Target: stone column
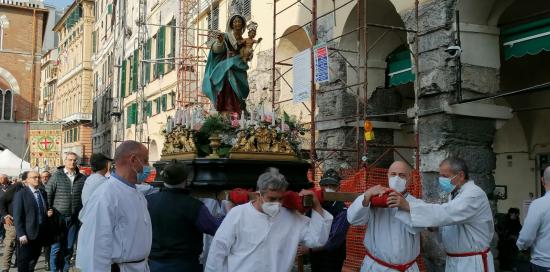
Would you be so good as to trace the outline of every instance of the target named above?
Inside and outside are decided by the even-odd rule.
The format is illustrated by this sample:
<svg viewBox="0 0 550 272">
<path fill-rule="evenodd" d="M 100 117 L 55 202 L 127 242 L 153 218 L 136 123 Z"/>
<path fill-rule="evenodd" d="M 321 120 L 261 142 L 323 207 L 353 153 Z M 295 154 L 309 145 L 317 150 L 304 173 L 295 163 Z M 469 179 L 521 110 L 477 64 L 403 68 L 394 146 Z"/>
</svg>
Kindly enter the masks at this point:
<svg viewBox="0 0 550 272">
<path fill-rule="evenodd" d="M 452 112 L 450 104 L 455 103 L 455 62 L 444 49 L 454 44 L 455 0 L 444 0 L 442 1 L 427 1 L 422 3 L 419 9 L 419 70 L 416 74 L 420 80 L 419 101 L 420 167 L 423 189 L 423 199 L 429 202 L 441 202 L 439 188 L 437 182 L 439 163 L 448 156 L 457 156 L 465 159 L 470 169 L 470 176 L 486 193 L 491 194 L 495 184 L 492 172 L 495 168 L 495 155 L 492 148 L 492 144 L 495 133 L 495 120 L 491 114 L 479 114 L 464 112 L 457 114 Z M 476 59 L 486 59 L 486 56 L 472 57 L 475 52 L 475 48 L 463 44 L 463 48 L 474 50 L 464 51 L 462 57 L 463 97 L 467 98 L 496 92 L 498 88 L 498 65 L 476 63 Z M 426 232 L 422 235 L 423 251 L 428 271 L 444 271 L 445 255 L 441 245 L 436 241 L 436 233 Z M 414 9 L 400 15 L 409 29 L 417 29 Z M 414 34 L 408 34 L 413 50 L 415 45 Z M 474 41 L 485 38 L 480 36 L 470 39 Z M 498 55 L 498 38 L 496 50 Z"/>
</svg>

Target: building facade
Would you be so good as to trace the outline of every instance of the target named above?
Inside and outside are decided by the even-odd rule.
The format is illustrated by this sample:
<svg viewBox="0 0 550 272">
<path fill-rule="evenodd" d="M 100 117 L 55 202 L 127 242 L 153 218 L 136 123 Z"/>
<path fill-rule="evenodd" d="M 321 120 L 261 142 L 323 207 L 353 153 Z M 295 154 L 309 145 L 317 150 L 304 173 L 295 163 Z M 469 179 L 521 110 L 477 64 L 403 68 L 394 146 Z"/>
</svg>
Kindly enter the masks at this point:
<svg viewBox="0 0 550 272">
<path fill-rule="evenodd" d="M 118 64 L 113 95 L 113 102 L 118 105 L 116 116 L 114 144 L 124 140 L 134 140 L 142 142 L 148 146 L 150 151 L 149 158 L 153 162 L 159 159 L 164 139 L 162 132 L 168 116 L 173 115 L 175 111 L 175 99 L 177 78 L 174 60 L 176 52 L 176 39 L 177 30 L 174 26 L 178 17 L 177 13 L 179 5 L 178 1 L 172 0 L 165 0 L 156 2 L 135 1 L 120 4 L 117 11 L 121 16 L 117 17 L 119 24 L 117 28 L 120 35 L 116 35 L 115 39 L 122 50 L 115 49 L 115 58 Z"/>
<path fill-rule="evenodd" d="M 92 35 L 92 47 L 93 90 L 93 102 L 92 123 L 93 131 L 92 138 L 93 152 L 102 153 L 110 156 L 112 149 L 111 119 L 112 97 L 112 91 L 114 79 L 114 65 L 113 61 L 114 47 L 114 33 L 115 22 L 114 5 L 113 1 L 98 1 L 95 6 L 94 13 L 96 18 Z"/>
<path fill-rule="evenodd" d="M 39 121 L 53 121 L 54 114 L 55 100 L 56 88 L 57 84 L 58 52 L 56 48 L 48 51 L 43 54 L 41 61 L 41 76 L 40 87 L 39 114 Z"/>
<path fill-rule="evenodd" d="M 63 152 L 74 152 L 82 158 L 81 163 L 87 163 L 92 152 L 92 123 L 93 88 L 92 53 L 92 44 L 94 24 L 94 1 L 86 0 L 77 0 L 67 9 L 54 28 L 59 38 L 59 58 L 56 89 L 55 94 L 54 121 L 59 121 L 63 123 Z"/>
<path fill-rule="evenodd" d="M 0 0 L 0 143 L 8 147 L 19 156 L 23 156 L 26 148 L 25 130 L 24 121 L 34 121 L 38 119 L 38 110 L 40 94 L 40 61 L 45 28 L 48 12 L 42 1 L 14 1 Z"/>
</svg>

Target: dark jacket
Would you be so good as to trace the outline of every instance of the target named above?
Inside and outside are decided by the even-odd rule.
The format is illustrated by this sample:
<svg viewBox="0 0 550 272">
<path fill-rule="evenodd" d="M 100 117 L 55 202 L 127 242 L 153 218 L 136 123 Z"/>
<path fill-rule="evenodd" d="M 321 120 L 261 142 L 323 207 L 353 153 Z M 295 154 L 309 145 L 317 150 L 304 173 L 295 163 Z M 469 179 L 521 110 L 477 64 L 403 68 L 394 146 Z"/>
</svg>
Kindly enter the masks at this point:
<svg viewBox="0 0 550 272">
<path fill-rule="evenodd" d="M 0 213 L 2 217 L 2 219 L 7 215 L 12 215 L 13 217 L 13 200 L 16 193 L 18 191 L 23 188 L 24 188 L 24 186 L 21 182 L 17 182 L 16 184 L 10 185 L 6 192 L 0 197 Z"/>
<path fill-rule="evenodd" d="M 73 183 L 72 184 L 69 178 L 64 171 L 64 167 L 58 167 L 58 169 L 52 176 L 46 186 L 46 190 L 48 197 L 48 202 L 51 207 L 58 211 L 61 215 L 77 217 L 79 212 L 82 207 L 81 194 L 86 178 L 86 176 L 80 173 L 78 169 L 75 169 L 76 175 Z"/>
<path fill-rule="evenodd" d="M 44 209 L 42 213 L 43 222 L 41 226 L 39 223 L 39 216 L 40 210 L 35 197 L 29 187 L 24 187 L 15 194 L 14 203 L 14 222 L 17 238 L 26 235 L 29 240 L 35 240 L 38 236 L 40 231 L 44 231 L 47 229 L 48 221 L 47 212 L 48 208 L 46 198 L 46 192 L 39 189 L 44 203 Z"/>
<path fill-rule="evenodd" d="M 153 236 L 151 252 L 148 258 L 153 259 L 185 258 L 187 260 L 193 260 L 197 262 L 203 248 L 203 235 L 196 226 L 197 221 L 200 209 L 204 204 L 200 201 L 190 196 L 188 191 L 184 189 L 168 188 L 162 188 L 160 192 L 146 196 L 148 204 L 148 210 L 151 217 L 152 231 Z"/>
</svg>

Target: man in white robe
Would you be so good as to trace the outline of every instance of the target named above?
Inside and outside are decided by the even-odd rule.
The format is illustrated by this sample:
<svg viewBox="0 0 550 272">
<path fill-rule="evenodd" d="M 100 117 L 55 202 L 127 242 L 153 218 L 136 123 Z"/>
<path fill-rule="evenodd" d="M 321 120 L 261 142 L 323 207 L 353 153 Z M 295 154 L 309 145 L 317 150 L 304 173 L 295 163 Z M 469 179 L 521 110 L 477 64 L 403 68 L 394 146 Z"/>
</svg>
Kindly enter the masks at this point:
<svg viewBox="0 0 550 272">
<path fill-rule="evenodd" d="M 396 208 L 371 207 L 370 202 L 371 197 L 377 196 L 386 192 L 387 188 L 378 185 L 370 188 L 362 195 L 357 198 L 348 209 L 347 218 L 351 225 L 367 225 L 367 229 L 364 240 L 364 244 L 367 251 L 364 261 L 361 268 L 361 272 L 384 272 L 397 271 L 418 272 L 419 269 L 416 263 L 416 259 L 420 252 L 420 232 L 424 229 L 412 227 L 410 216 L 407 212 L 401 211 Z M 395 191 L 403 195 L 410 202 L 418 200 L 406 191 L 407 186 L 411 179 L 411 169 L 405 162 L 397 161 L 392 164 L 388 170 L 388 179 L 389 187 Z M 393 200 L 388 197 L 388 204 Z"/>
<path fill-rule="evenodd" d="M 405 199 L 398 197 L 393 205 L 404 211 L 410 211 L 412 225 L 416 227 L 440 227 L 439 230 L 444 248 L 447 255 L 445 272 L 464 272 L 469 271 L 490 272 L 494 271 L 493 257 L 490 251 L 490 243 L 493 238 L 494 232 L 493 216 L 486 193 L 471 180 L 469 180 L 468 169 L 464 160 L 457 158 L 447 158 L 440 165 L 440 173 L 439 184 L 442 191 L 448 193 L 448 202 L 441 204 L 430 204 L 419 200 L 410 202 Z"/>
<path fill-rule="evenodd" d="M 524 250 L 531 249 L 531 271 L 536 272 L 545 272 L 550 271 L 550 188 L 550 166 L 545 169 L 542 179 L 542 184 L 546 191 L 544 196 L 533 201 L 530 206 L 525 220 L 516 244 L 519 250 Z"/>
<path fill-rule="evenodd" d="M 79 234 L 77 252 L 76 266 L 82 271 L 103 271 L 140 272 L 149 271 L 146 259 L 150 252 L 152 239 L 152 230 L 150 218 L 147 208 L 147 202 L 143 194 L 136 189 L 136 184 L 144 181 L 150 171 L 148 163 L 148 150 L 143 144 L 133 141 L 125 141 L 115 151 L 116 172 L 94 192 L 94 197 L 90 198 L 86 205 L 81 212 L 79 218 L 83 223 Z"/>
<path fill-rule="evenodd" d="M 297 252 L 298 244 L 302 243 L 311 248 L 323 246 L 328 239 L 333 217 L 327 211 L 323 210 L 318 199 L 314 196 L 312 216 L 309 218 L 294 211 L 280 207 L 288 184 L 283 175 L 279 174 L 277 169 L 271 168 L 265 173 L 259 176 L 257 184 L 259 193 L 258 199 L 231 209 L 216 233 L 212 242 L 205 269 L 208 272 L 250 272 L 254 271 L 271 272 L 282 272 L 291 270 Z M 303 190 L 300 195 L 314 195 L 313 192 Z"/>
</svg>

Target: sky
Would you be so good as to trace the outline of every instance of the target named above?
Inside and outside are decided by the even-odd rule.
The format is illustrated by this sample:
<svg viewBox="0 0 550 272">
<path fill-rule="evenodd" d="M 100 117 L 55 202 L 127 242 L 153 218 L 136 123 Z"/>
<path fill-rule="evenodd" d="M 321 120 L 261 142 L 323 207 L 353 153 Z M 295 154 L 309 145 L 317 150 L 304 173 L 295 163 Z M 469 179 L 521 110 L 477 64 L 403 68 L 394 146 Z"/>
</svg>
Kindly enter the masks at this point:
<svg viewBox="0 0 550 272">
<path fill-rule="evenodd" d="M 46 0 L 45 3 L 54 5 L 58 10 L 61 10 L 66 7 L 66 6 L 71 4 L 74 0 Z"/>
</svg>

